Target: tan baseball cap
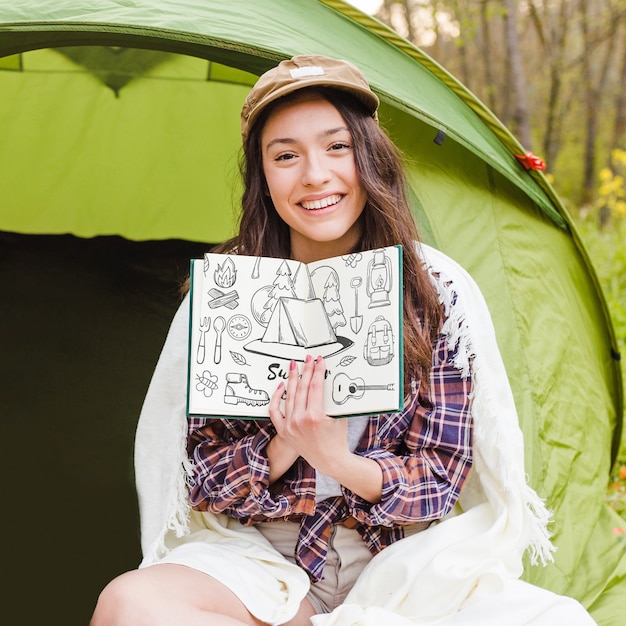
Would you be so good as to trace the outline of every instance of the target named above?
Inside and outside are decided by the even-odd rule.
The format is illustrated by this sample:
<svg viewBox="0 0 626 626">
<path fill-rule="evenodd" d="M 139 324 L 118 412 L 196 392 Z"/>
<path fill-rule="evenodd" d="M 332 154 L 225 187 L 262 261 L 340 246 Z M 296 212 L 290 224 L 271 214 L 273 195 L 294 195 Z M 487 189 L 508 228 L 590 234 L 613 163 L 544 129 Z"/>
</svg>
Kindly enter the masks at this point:
<svg viewBox="0 0 626 626">
<path fill-rule="evenodd" d="M 364 76 L 358 68 L 348 61 L 334 59 L 319 55 L 300 55 L 284 61 L 261 75 L 247 97 L 241 112 L 241 132 L 244 140 L 259 115 L 266 106 L 276 100 L 300 89 L 315 86 L 330 87 L 348 91 L 360 100 L 375 119 L 380 100 L 369 86 Z"/>
</svg>

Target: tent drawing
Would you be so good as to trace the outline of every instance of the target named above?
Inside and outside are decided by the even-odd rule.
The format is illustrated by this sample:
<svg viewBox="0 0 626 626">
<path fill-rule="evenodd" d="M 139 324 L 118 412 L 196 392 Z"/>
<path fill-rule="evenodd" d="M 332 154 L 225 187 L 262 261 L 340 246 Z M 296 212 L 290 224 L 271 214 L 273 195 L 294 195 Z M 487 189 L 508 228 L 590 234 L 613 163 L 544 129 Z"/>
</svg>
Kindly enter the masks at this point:
<svg viewBox="0 0 626 626">
<path fill-rule="evenodd" d="M 426 55 L 376 21 L 339 0 L 140 0 L 124 2 L 117 0 L 13 0 L 0 6 L 0 247 L 2 352 L 0 382 L 4 455 L 4 565 L 12 573 L 4 612 L 19 614 L 22 623 L 37 623 L 61 615 L 66 623 L 86 623 L 100 589 L 113 576 L 138 564 L 140 556 L 132 461 L 133 435 L 142 400 L 178 299 L 178 284 L 186 276 L 188 260 L 233 232 L 238 199 L 237 158 L 240 144 L 238 112 L 250 86 L 261 72 L 294 54 L 321 53 L 353 61 L 362 69 L 382 101 L 379 119 L 407 157 L 409 191 L 423 239 L 458 261 L 475 277 L 490 307 L 525 437 L 528 480 L 554 511 L 555 563 L 543 568 L 527 566 L 524 577 L 531 582 L 580 600 L 601 626 L 621 623 L 626 612 L 626 551 L 612 530 L 622 523 L 603 501 L 610 467 L 617 452 L 622 426 L 621 372 L 615 335 L 597 277 L 568 214 L 542 172 L 524 169 L 516 157 L 525 148 L 464 86 Z"/>
<path fill-rule="evenodd" d="M 345 337 L 337 336 L 330 322 L 322 300 L 318 298 L 306 299 L 282 297 L 276 303 L 263 336 L 245 345 L 247 351 L 279 357 L 285 359 L 304 360 L 303 348 L 316 348 L 322 356 L 326 358 L 350 347 L 353 341 Z M 316 322 L 307 326 L 301 322 L 308 319 Z"/>
</svg>

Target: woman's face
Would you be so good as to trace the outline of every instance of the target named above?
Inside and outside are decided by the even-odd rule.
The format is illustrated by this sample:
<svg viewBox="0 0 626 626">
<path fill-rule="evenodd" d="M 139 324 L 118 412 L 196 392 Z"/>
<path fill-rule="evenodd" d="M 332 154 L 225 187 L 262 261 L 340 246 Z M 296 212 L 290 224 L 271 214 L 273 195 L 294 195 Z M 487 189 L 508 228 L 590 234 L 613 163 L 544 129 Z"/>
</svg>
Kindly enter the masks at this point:
<svg viewBox="0 0 626 626">
<path fill-rule="evenodd" d="M 305 262 L 341 255 L 352 251 L 361 237 L 362 227 L 360 218 L 366 202 L 366 193 L 359 180 L 354 157 L 351 134 L 343 118 L 333 105 L 317 93 L 305 93 L 294 100 L 280 104 L 271 112 L 262 131 L 261 138 L 263 167 L 270 195 L 277 212 L 290 228 L 292 258 Z"/>
</svg>

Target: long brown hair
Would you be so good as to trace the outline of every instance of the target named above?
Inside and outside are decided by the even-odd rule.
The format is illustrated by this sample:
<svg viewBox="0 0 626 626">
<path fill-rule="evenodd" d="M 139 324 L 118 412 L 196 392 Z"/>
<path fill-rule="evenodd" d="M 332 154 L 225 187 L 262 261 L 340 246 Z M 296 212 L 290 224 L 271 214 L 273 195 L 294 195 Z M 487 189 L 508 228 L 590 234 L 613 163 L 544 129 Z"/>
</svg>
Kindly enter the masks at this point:
<svg viewBox="0 0 626 626">
<path fill-rule="evenodd" d="M 351 132 L 357 172 L 367 195 L 367 201 L 361 217 L 363 221 L 362 237 L 355 252 L 399 244 L 403 245 L 404 319 L 404 355 L 405 385 L 414 377 L 428 386 L 428 373 L 432 360 L 432 345 L 439 332 L 441 323 L 441 310 L 437 294 L 416 252 L 415 243 L 419 238 L 406 193 L 406 181 L 401 156 L 396 146 L 363 107 L 359 101 L 348 93 L 328 88 L 313 88 L 338 109 Z M 290 234 L 288 226 L 277 213 L 267 192 L 267 186 L 263 170 L 261 136 L 264 125 L 274 106 L 269 105 L 260 115 L 244 143 L 240 166 L 244 186 L 238 236 L 214 248 L 218 253 L 235 250 L 239 253 L 253 256 L 290 257 Z"/>
</svg>

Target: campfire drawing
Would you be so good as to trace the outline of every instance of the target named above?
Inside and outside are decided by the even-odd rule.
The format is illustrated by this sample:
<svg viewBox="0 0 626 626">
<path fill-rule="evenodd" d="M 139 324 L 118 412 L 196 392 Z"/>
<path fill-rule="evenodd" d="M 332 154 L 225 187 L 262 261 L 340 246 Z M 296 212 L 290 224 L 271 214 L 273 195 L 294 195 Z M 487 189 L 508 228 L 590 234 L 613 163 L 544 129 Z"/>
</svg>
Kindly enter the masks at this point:
<svg viewBox="0 0 626 626">
<path fill-rule="evenodd" d="M 214 272 L 214 281 L 217 286 L 223 288 L 230 288 L 235 284 L 237 272 L 235 264 L 229 256 L 221 266 L 218 262 L 218 266 Z"/>
</svg>

